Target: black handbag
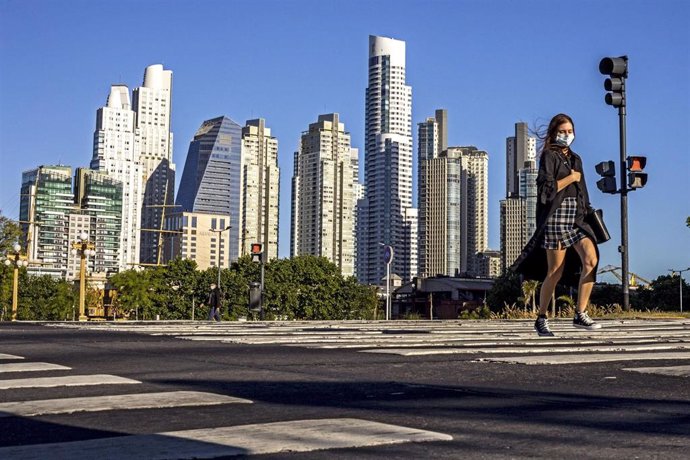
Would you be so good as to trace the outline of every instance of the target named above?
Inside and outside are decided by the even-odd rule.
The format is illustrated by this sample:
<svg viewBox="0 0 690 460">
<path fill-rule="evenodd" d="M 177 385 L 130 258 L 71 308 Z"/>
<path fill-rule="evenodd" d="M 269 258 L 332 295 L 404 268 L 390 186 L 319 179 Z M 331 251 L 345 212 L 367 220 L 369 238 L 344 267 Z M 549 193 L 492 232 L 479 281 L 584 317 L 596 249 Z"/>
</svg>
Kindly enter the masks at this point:
<svg viewBox="0 0 690 460">
<path fill-rule="evenodd" d="M 593 231 L 595 239 L 597 244 L 603 243 L 607 241 L 611 238 L 608 230 L 603 219 L 603 212 L 600 208 L 592 212 L 586 216 L 586 223 L 590 226 Z"/>
</svg>

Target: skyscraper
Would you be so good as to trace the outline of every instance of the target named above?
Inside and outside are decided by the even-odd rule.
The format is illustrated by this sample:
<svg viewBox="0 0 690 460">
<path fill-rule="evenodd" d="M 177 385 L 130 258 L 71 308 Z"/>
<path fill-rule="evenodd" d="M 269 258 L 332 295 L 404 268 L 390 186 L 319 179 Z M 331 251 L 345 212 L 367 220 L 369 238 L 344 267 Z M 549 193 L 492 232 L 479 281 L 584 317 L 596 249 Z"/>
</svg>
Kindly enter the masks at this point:
<svg viewBox="0 0 690 460">
<path fill-rule="evenodd" d="M 418 201 L 419 217 L 418 230 L 419 234 L 418 245 L 419 275 L 428 276 L 447 272 L 447 260 L 448 255 L 446 234 L 448 223 L 446 212 L 449 208 L 446 177 L 448 172 L 446 155 L 447 139 L 445 132 L 445 128 L 447 121 L 447 114 L 445 110 L 437 110 L 435 117 L 428 118 L 423 122 L 418 124 Z M 441 160 L 437 160 L 442 155 Z"/>
<path fill-rule="evenodd" d="M 88 216 L 89 227 L 87 231 L 90 241 L 95 245 L 95 256 L 88 261 L 91 271 L 109 275 L 119 271 L 121 240 L 120 236 L 123 204 L 123 186 L 121 182 L 105 173 L 84 168 L 77 168 L 74 184 L 74 194 L 77 211 L 84 216 Z M 74 237 L 69 241 L 75 241 Z M 75 231 L 73 236 L 77 236 Z M 75 227 L 71 226 L 71 230 Z"/>
<path fill-rule="evenodd" d="M 365 194 L 359 218 L 361 222 L 359 240 L 361 259 L 358 263 L 360 282 L 380 285 L 386 273 L 382 244 L 393 246 L 395 255 L 390 271 L 406 281 L 417 275 L 417 267 L 411 259 L 405 259 L 402 255 L 411 253 L 413 249 L 406 246 L 413 241 L 409 233 L 413 227 L 409 221 L 414 213 L 408 212 L 412 205 L 412 143 L 411 120 L 411 87 L 405 84 L 405 42 L 385 37 L 369 36 L 368 86 L 366 90 L 365 127 Z"/>
<path fill-rule="evenodd" d="M 248 120 L 246 126 L 242 128 L 241 181 L 240 236 L 240 255 L 250 254 L 251 243 L 262 243 L 265 256 L 268 260 L 278 258 L 279 206 L 280 171 L 277 158 L 278 152 L 278 142 L 276 138 L 271 136 L 271 130 L 265 126 L 265 119 Z"/>
<path fill-rule="evenodd" d="M 23 237 L 30 260 L 39 263 L 29 269 L 34 274 L 48 274 L 54 277 L 70 280 L 78 277 L 79 256 L 71 253 L 71 245 L 81 233 L 86 233 L 90 242 L 95 245 L 95 256 L 87 258 L 87 268 L 90 274 L 99 273 L 104 276 L 119 270 L 119 257 L 122 204 L 122 183 L 104 173 L 83 168 L 77 169 L 73 192 L 72 185 L 71 168 L 67 166 L 40 166 L 35 169 L 23 173 L 20 206 L 20 220 L 22 224 Z"/>
<path fill-rule="evenodd" d="M 141 219 L 142 193 L 142 183 L 138 144 L 135 140 L 135 113 L 131 108 L 128 88 L 123 85 L 112 85 L 108 96 L 106 106 L 98 109 L 93 144 L 93 153 L 90 168 L 107 174 L 113 179 L 122 183 L 122 209 L 118 264 L 120 270 L 130 269 L 139 262 L 140 252 L 140 242 L 139 227 Z"/>
<path fill-rule="evenodd" d="M 295 156 L 295 176 L 293 180 L 293 206 L 291 251 L 293 255 L 313 255 L 326 257 L 337 265 L 346 277 L 354 274 L 355 249 L 354 244 L 354 215 L 356 211 L 355 180 L 350 134 L 346 131 L 337 114 L 319 115 L 317 123 L 309 124 L 309 130 L 302 134 L 299 152 Z"/>
<path fill-rule="evenodd" d="M 520 122 L 515 124 L 515 135 L 507 138 L 506 143 L 506 198 L 501 201 L 501 271 L 505 271 L 519 255 L 522 249 L 536 229 L 536 198 L 537 193 L 536 184 L 536 138 L 528 135 L 528 128 L 526 123 Z"/>
<path fill-rule="evenodd" d="M 72 189 L 71 167 L 65 166 L 39 166 L 38 168 L 23 172 L 22 177 L 19 218 L 22 223 L 23 238 L 29 260 L 41 263 L 41 273 L 64 278 L 66 273 L 70 248 L 68 239 L 69 231 L 69 215 L 74 212 L 74 196 Z"/>
<path fill-rule="evenodd" d="M 163 65 L 157 64 L 146 67 L 143 86 L 133 89 L 133 106 L 135 114 L 136 140 L 139 155 L 140 173 L 143 178 L 142 193 L 140 262 L 156 264 L 161 261 L 162 251 L 161 230 L 163 226 L 163 219 L 166 213 L 171 212 L 174 200 L 175 166 L 173 162 L 173 135 L 171 131 L 172 70 L 164 70 Z"/>
<path fill-rule="evenodd" d="M 215 214 L 218 219 L 223 219 L 223 225 L 219 225 L 218 229 L 232 226 L 228 231 L 230 244 L 227 252 L 223 251 L 223 266 L 227 267 L 229 263 L 237 259 L 239 254 L 239 238 L 240 216 L 242 130 L 240 125 L 227 117 L 222 116 L 202 122 L 190 144 L 176 201 L 177 208 L 174 215 L 180 212 L 189 212 L 209 214 Z"/>
<path fill-rule="evenodd" d="M 479 254 L 484 252 L 488 246 L 488 154 L 474 147 L 450 147 L 439 153 L 436 144 L 431 150 L 420 141 L 420 188 L 419 197 L 420 217 L 420 230 L 419 245 L 420 273 L 423 276 L 467 274 L 477 276 L 484 274 Z M 436 121 L 433 118 L 419 124 L 420 140 L 436 130 Z"/>
</svg>

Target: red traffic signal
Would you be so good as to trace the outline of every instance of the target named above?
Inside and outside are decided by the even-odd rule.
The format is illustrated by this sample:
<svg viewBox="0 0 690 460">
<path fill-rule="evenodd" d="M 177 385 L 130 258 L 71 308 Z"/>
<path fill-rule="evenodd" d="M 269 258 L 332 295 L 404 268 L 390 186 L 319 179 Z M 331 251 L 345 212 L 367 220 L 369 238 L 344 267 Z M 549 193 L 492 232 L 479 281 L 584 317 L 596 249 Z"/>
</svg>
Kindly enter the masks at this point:
<svg viewBox="0 0 690 460">
<path fill-rule="evenodd" d="M 646 185 L 648 176 L 643 170 L 646 166 L 646 157 L 642 156 L 627 156 L 628 182 L 628 187 L 632 190 L 644 187 Z"/>
<path fill-rule="evenodd" d="M 251 246 L 251 258 L 253 262 L 261 263 L 263 258 L 262 244 L 258 243 L 252 243 Z"/>
</svg>

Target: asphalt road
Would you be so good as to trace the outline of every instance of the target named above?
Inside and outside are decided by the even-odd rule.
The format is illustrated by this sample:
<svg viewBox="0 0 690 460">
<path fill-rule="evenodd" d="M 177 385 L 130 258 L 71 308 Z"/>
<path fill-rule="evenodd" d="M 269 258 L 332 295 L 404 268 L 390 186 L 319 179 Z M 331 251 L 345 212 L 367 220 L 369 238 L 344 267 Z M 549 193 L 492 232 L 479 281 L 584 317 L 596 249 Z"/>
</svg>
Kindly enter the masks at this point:
<svg viewBox="0 0 690 460">
<path fill-rule="evenodd" d="M 198 430 L 207 433 L 208 454 L 194 451 L 193 456 L 218 456 L 213 444 L 227 435 L 237 449 L 221 456 L 269 451 L 255 458 L 319 459 L 526 458 L 687 458 L 690 445 L 690 380 L 687 370 L 671 375 L 624 370 L 650 368 L 685 369 L 690 363 L 686 346 L 690 347 L 690 321 L 678 321 L 674 333 L 666 337 L 664 324 L 638 323 L 634 340 L 625 329 L 604 329 L 598 337 L 570 334 L 563 324 L 562 351 L 532 338 L 530 324 L 517 322 L 504 327 L 527 329 L 529 336 L 494 330 L 492 323 L 449 323 L 469 330 L 469 337 L 498 350 L 489 354 L 471 351 L 481 345 L 468 343 L 451 331 L 435 331 L 440 323 L 417 323 L 424 331 L 399 324 L 366 323 L 365 333 L 377 337 L 398 337 L 405 350 L 432 350 L 428 353 L 406 355 L 389 344 L 372 344 L 369 352 L 362 352 L 369 336 L 354 336 L 351 345 L 322 348 L 334 343 L 330 323 L 312 327 L 313 336 L 286 327 L 262 326 L 259 336 L 270 340 L 256 340 L 255 330 L 234 329 L 235 325 L 173 324 L 174 333 L 161 335 L 142 324 L 120 330 L 90 323 L 76 329 L 27 323 L 0 323 L 0 403 L 6 407 L 67 398 L 87 398 L 95 404 L 106 396 L 145 396 L 140 403 L 151 407 L 17 416 L 0 410 L 0 458 L 38 458 L 50 451 L 62 456 L 58 447 L 91 440 L 123 441 L 110 447 L 124 453 L 124 448 L 140 449 L 138 441 L 152 447 L 151 437 L 131 436 Z M 521 356 L 581 356 L 578 347 L 608 347 L 616 348 L 584 353 L 610 356 L 616 349 L 634 359 L 570 364 L 519 364 L 488 359 Z M 30 386 L 44 378 L 107 375 L 136 381 L 130 384 L 115 383 L 49 387 Z M 180 391 L 204 393 L 208 401 L 182 405 L 165 395 Z M 306 452 L 281 452 L 279 447 L 253 450 L 242 443 L 255 439 L 263 446 L 269 446 L 262 436 L 272 437 L 276 445 Z M 81 457 L 105 458 L 100 443 Z M 172 446 L 164 458 L 185 457 L 183 447 Z M 354 427 L 352 436 L 331 445 L 332 438 Z M 425 337 L 455 338 L 453 343 L 424 342 Z M 356 324 L 340 328 L 340 334 L 363 332 Z M 309 425 L 308 431 L 293 432 L 296 420 Z M 512 347 L 529 346 L 529 351 L 510 350 L 500 341 L 508 341 Z M 21 388 L 5 383 L 14 379 L 30 382 Z M 644 353 L 655 358 L 637 360 L 634 353 Z M 194 340 L 179 338 L 186 327 Z M 30 363 L 39 370 L 17 367 L 17 363 Z M 421 342 L 404 344 L 408 336 L 418 337 Z M 391 426 L 417 431 L 399 434 Z M 229 333 L 230 341 L 221 341 L 217 335 Z M 48 450 L 39 450 L 45 443 L 57 443 Z M 304 437 L 312 444 L 299 448 Z M 655 344 L 673 344 L 670 350 Z M 197 331 L 198 325 L 215 329 Z M 157 400 L 148 394 L 163 393 Z M 234 438 L 221 429 L 233 430 Z M 463 345 L 468 350 L 452 351 Z"/>
</svg>

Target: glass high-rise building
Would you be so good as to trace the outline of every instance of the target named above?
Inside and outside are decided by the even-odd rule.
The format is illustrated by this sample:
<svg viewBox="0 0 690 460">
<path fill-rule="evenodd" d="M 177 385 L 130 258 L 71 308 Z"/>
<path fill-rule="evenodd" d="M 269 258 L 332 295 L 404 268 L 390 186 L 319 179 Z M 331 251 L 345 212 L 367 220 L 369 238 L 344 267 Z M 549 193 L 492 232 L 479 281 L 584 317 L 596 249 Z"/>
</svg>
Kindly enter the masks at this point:
<svg viewBox="0 0 690 460">
<path fill-rule="evenodd" d="M 39 166 L 38 168 L 23 172 L 22 177 L 19 217 L 23 234 L 23 242 L 30 260 L 39 263 L 40 273 L 65 278 L 70 248 L 69 243 L 69 216 L 75 210 L 74 197 L 72 190 L 72 168 L 67 166 Z"/>
<path fill-rule="evenodd" d="M 218 219 L 223 218 L 225 225 L 231 227 L 228 231 L 230 244 L 222 255 L 223 267 L 238 259 L 240 244 L 239 234 L 240 225 L 242 127 L 230 118 L 222 116 L 202 122 L 190 144 L 176 200 L 177 208 L 175 213 L 186 212 L 213 214 Z"/>
<path fill-rule="evenodd" d="M 410 232 L 418 227 L 409 223 L 415 213 L 408 211 L 412 206 L 412 136 L 411 119 L 412 89 L 406 83 L 405 42 L 385 37 L 369 36 L 368 85 L 366 90 L 365 115 L 365 196 L 360 207 L 358 245 L 359 256 L 358 265 L 358 277 L 362 283 L 381 284 L 386 272 L 382 245 L 392 245 L 395 255 L 391 267 L 391 273 L 399 276 L 406 281 L 417 275 L 417 267 L 413 259 L 403 257 L 415 250 L 407 245 L 416 243 Z"/>
<path fill-rule="evenodd" d="M 92 271 L 110 275 L 119 271 L 120 267 L 120 238 L 123 203 L 123 186 L 121 182 L 104 173 L 84 168 L 77 168 L 74 185 L 74 196 L 78 211 L 82 214 L 90 217 L 89 228 L 88 232 L 90 241 L 95 245 L 95 255 L 89 262 Z"/>
</svg>

